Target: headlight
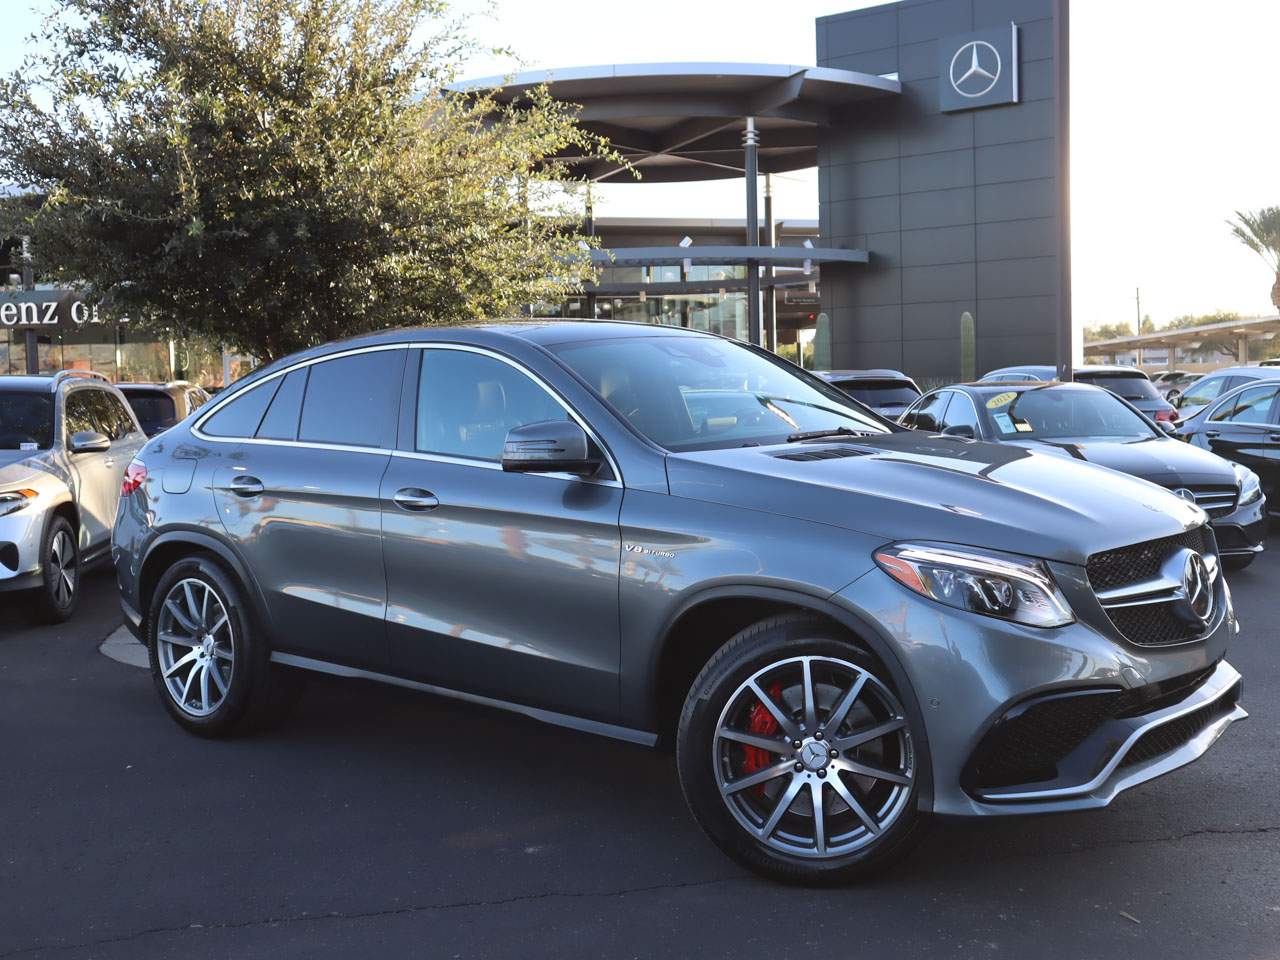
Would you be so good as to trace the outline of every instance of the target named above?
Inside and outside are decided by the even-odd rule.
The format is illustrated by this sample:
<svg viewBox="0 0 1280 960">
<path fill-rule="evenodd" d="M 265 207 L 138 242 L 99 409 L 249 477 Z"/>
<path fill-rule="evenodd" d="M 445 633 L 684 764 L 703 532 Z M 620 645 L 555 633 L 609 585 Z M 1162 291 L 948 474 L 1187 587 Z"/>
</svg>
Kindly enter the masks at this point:
<svg viewBox="0 0 1280 960">
<path fill-rule="evenodd" d="M 1044 564 L 1010 555 L 978 552 L 924 544 L 894 544 L 876 551 L 875 558 L 882 569 L 901 584 L 926 597 L 957 608 L 1036 627 L 1056 627 L 1072 622 L 1074 618 L 1065 599 Z"/>
<path fill-rule="evenodd" d="M 22 509 L 38 497 L 36 490 L 24 489 L 19 489 L 0 493 L 0 517 L 6 516 Z"/>
<path fill-rule="evenodd" d="M 1259 477 L 1249 468 L 1239 464 L 1233 464 L 1239 489 L 1238 505 L 1242 506 L 1259 500 L 1262 496 Z"/>
</svg>

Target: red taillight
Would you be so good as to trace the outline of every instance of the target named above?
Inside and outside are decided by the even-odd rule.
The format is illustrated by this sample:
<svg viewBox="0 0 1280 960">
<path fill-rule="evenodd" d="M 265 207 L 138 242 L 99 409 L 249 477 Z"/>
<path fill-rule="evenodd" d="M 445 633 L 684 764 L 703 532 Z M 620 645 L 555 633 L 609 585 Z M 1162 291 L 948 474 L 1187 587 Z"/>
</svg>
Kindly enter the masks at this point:
<svg viewBox="0 0 1280 960">
<path fill-rule="evenodd" d="M 1176 422 L 1177 420 L 1176 411 L 1172 409 L 1164 409 L 1156 411 L 1155 416 L 1155 421 Z"/>
<path fill-rule="evenodd" d="M 147 470 L 144 462 L 134 459 L 126 469 L 121 486 L 121 498 L 127 497 L 140 488 L 147 479 Z"/>
</svg>

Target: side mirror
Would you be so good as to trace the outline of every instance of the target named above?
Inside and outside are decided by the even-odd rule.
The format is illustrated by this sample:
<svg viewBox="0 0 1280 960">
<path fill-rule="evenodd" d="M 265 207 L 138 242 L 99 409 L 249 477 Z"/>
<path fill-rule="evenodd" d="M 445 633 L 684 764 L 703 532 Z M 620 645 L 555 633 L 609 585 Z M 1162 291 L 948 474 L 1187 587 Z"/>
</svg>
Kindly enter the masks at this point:
<svg viewBox="0 0 1280 960">
<path fill-rule="evenodd" d="M 1176 423 L 1172 421 L 1162 420 L 1157 422 L 1158 426 L 1168 435 L 1175 435 L 1178 428 Z"/>
<path fill-rule="evenodd" d="M 971 439 L 976 439 L 976 435 L 972 426 L 968 424 L 956 424 L 945 428 L 941 435 Z"/>
<path fill-rule="evenodd" d="M 79 431 L 72 436 L 69 453 L 78 454 L 108 452 L 111 446 L 111 439 L 102 433 L 92 431 Z"/>
<path fill-rule="evenodd" d="M 595 473 L 600 465 L 599 459 L 591 455 L 587 433 L 576 423 L 569 420 L 555 420 L 527 424 L 511 430 L 506 437 L 501 459 L 503 471 L 531 473 L 570 473 L 585 476 Z"/>
<path fill-rule="evenodd" d="M 1172 404 L 1176 404 L 1176 401 L 1180 398 L 1182 391 L 1176 388 L 1172 388 L 1166 395 L 1166 400 Z"/>
</svg>

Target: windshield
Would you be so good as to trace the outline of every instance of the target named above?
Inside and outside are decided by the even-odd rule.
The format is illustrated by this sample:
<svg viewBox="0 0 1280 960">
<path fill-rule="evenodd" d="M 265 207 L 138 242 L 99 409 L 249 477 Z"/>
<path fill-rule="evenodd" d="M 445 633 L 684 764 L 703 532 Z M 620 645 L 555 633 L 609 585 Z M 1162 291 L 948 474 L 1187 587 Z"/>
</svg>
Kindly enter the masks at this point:
<svg viewBox="0 0 1280 960">
<path fill-rule="evenodd" d="M 862 403 L 873 406 L 908 405 L 920 396 L 920 392 L 909 383 L 900 380 L 888 379 L 871 380 L 867 379 L 833 381 L 833 385 Z"/>
<path fill-rule="evenodd" d="M 21 392 L 0 392 L 0 450 L 49 449 L 53 443 L 54 407 L 52 395 L 47 393 Z"/>
<path fill-rule="evenodd" d="M 172 426 L 176 421 L 176 407 L 174 401 L 167 393 L 160 391 L 149 392 L 127 391 L 125 395 L 143 430 L 149 434 L 160 428 Z"/>
<path fill-rule="evenodd" d="M 1158 390 L 1146 377 L 1139 374 L 1094 374 L 1077 372 L 1073 378 L 1078 382 L 1087 383 L 1101 387 L 1129 401 L 1156 400 L 1161 399 Z"/>
<path fill-rule="evenodd" d="M 729 341 L 699 337 L 653 336 L 562 344 L 550 348 L 624 418 L 653 442 L 675 452 L 783 442 L 793 433 L 837 429 L 880 434 L 891 430 L 837 389 L 792 372 L 780 361 L 773 361 Z"/>
<path fill-rule="evenodd" d="M 1148 439 L 1157 435 L 1144 419 L 1106 391 L 1039 388 L 1018 393 L 1013 391 L 989 395 L 981 405 L 992 434 L 1002 439 L 1037 440 L 1072 439 Z"/>
</svg>

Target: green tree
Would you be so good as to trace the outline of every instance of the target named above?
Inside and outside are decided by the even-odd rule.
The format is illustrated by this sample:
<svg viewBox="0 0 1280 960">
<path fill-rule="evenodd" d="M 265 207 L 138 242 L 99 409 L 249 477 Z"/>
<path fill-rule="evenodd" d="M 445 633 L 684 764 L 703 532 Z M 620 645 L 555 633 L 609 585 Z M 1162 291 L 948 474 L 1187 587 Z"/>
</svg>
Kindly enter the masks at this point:
<svg viewBox="0 0 1280 960">
<path fill-rule="evenodd" d="M 512 313 L 525 303 L 560 299 L 592 274 L 589 256 L 556 154 L 609 151 L 574 123 L 574 110 L 536 90 L 517 106 L 505 106 L 484 95 L 461 97 L 445 91 L 474 45 L 441 0 L 55 0 L 55 11 L 28 46 L 32 52 L 19 70 L 0 81 L 0 178 L 31 191 L 40 202 L 16 215 L 18 230 L 31 234 L 44 277 L 79 283 L 120 312 L 269 360 L 312 343 L 391 325 L 456 322 Z"/>
<path fill-rule="evenodd" d="M 1274 281 L 1270 293 L 1272 304 L 1280 311 L 1280 207 L 1267 207 L 1252 213 L 1237 210 L 1234 221 L 1228 221 L 1234 236 L 1264 259 L 1272 273 Z"/>
<path fill-rule="evenodd" d="M 1084 332 L 1085 342 L 1091 342 L 1133 336 L 1132 326 L 1126 323 L 1113 323 L 1090 327 L 1085 327 Z"/>
</svg>

